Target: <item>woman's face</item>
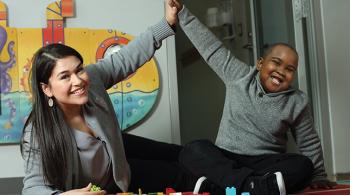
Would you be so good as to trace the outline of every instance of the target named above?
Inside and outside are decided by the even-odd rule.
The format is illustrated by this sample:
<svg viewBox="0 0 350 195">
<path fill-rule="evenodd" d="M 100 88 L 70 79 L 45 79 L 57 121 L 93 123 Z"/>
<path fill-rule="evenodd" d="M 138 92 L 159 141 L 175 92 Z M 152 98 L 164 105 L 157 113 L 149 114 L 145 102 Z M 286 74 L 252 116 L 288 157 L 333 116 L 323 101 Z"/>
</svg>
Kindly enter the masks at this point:
<svg viewBox="0 0 350 195">
<path fill-rule="evenodd" d="M 260 60 L 257 65 L 257 68 L 260 72 L 260 77 L 261 83 L 264 88 L 267 92 L 279 92 L 287 90 L 291 85 L 293 81 L 298 65 L 298 57 L 296 53 L 288 47 L 284 46 L 276 46 L 265 58 Z"/>
<path fill-rule="evenodd" d="M 84 68 L 82 63 L 77 57 L 73 56 L 69 56 L 62 59 L 57 60 L 55 67 L 53 68 L 51 76 L 49 78 L 48 84 L 42 84 L 42 88 L 45 94 L 49 97 L 54 97 L 59 105 L 64 110 L 73 108 L 75 106 L 80 106 L 84 104 L 88 101 L 88 97 L 89 77 Z"/>
</svg>

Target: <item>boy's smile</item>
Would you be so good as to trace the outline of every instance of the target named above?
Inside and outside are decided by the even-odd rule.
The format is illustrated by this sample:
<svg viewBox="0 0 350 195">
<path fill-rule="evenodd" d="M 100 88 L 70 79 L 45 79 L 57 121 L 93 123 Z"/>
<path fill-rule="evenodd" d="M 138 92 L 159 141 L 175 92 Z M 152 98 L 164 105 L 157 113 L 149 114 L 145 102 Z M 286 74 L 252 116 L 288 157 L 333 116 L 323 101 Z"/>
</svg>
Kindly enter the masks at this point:
<svg viewBox="0 0 350 195">
<path fill-rule="evenodd" d="M 267 93 L 272 93 L 284 91 L 290 88 L 294 78 L 294 76 L 298 66 L 298 57 L 296 53 L 290 48 L 286 46 L 282 45 L 278 45 L 273 48 L 269 54 L 267 54 L 265 58 L 261 58 L 257 64 L 257 68 L 260 72 L 260 80 L 262 85 L 264 89 Z"/>
</svg>

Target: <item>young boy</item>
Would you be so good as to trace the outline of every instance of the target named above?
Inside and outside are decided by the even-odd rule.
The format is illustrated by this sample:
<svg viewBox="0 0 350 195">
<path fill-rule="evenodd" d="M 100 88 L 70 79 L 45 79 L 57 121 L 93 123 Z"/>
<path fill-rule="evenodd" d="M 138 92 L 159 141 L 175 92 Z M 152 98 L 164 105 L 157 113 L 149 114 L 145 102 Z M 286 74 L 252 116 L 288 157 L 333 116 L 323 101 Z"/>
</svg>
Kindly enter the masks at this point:
<svg viewBox="0 0 350 195">
<path fill-rule="evenodd" d="M 215 145 L 208 141 L 202 140 L 195 141 L 186 145 L 180 155 L 180 161 L 188 169 L 198 176 L 202 175 L 207 178 L 203 184 L 211 183 L 223 189 L 233 186 L 237 188 L 239 192 L 248 191 L 252 194 L 282 194 L 295 192 L 303 189 L 311 183 L 314 187 L 329 188 L 335 184 L 326 180 L 321 144 L 313 124 L 312 113 L 307 97 L 303 92 L 291 86 L 298 67 L 298 55 L 294 48 L 284 43 L 275 44 L 267 50 L 263 57 L 259 59 L 256 67 L 251 67 L 238 60 L 210 31 L 177 0 L 172 0 L 173 6 L 180 10 L 178 14 L 180 26 L 207 63 L 223 81 L 226 87 L 226 93 L 225 104 Z M 292 132 L 301 154 L 286 154 L 287 135 L 288 129 Z M 201 188 L 207 186 L 202 184 Z"/>
</svg>

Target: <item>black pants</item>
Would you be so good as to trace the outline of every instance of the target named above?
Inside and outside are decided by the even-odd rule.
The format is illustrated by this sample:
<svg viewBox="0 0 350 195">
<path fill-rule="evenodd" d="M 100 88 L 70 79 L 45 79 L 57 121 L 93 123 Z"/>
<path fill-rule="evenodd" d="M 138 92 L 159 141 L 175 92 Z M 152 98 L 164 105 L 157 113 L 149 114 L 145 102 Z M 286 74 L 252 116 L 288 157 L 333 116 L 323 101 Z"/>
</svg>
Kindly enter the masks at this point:
<svg viewBox="0 0 350 195">
<path fill-rule="evenodd" d="M 313 169 L 313 164 L 307 157 L 297 154 L 288 153 L 284 154 L 271 154 L 255 156 L 238 155 L 222 149 L 218 147 L 209 141 L 205 140 L 198 140 L 185 145 L 179 156 L 180 163 L 194 174 L 198 176 L 205 176 L 213 183 L 224 189 L 233 186 L 239 190 L 242 188 L 246 179 L 251 176 L 261 176 L 267 173 L 281 172 L 285 182 L 287 193 L 291 193 L 302 190 L 309 185 L 312 177 Z"/>
<path fill-rule="evenodd" d="M 183 146 L 161 142 L 125 133 L 122 134 L 127 159 L 129 163 L 131 171 L 131 183 L 128 190 L 131 192 L 137 193 L 140 188 L 144 193 L 157 192 L 164 192 L 167 187 L 173 188 L 177 191 L 193 191 L 194 185 L 198 178 L 188 171 L 185 170 L 178 162 L 178 157 Z"/>
</svg>

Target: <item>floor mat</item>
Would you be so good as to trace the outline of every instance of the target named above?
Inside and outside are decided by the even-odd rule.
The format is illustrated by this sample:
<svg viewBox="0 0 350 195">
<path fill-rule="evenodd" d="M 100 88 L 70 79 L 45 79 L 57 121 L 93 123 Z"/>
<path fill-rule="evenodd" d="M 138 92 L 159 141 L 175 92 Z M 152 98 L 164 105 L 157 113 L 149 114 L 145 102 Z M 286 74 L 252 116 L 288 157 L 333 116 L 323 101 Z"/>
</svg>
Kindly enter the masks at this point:
<svg viewBox="0 0 350 195">
<path fill-rule="evenodd" d="M 332 189 L 326 190 L 319 190 L 307 189 L 304 191 L 300 193 L 294 194 L 297 195 L 350 195 L 350 185 L 338 184 L 340 185 L 338 185 Z"/>
</svg>

